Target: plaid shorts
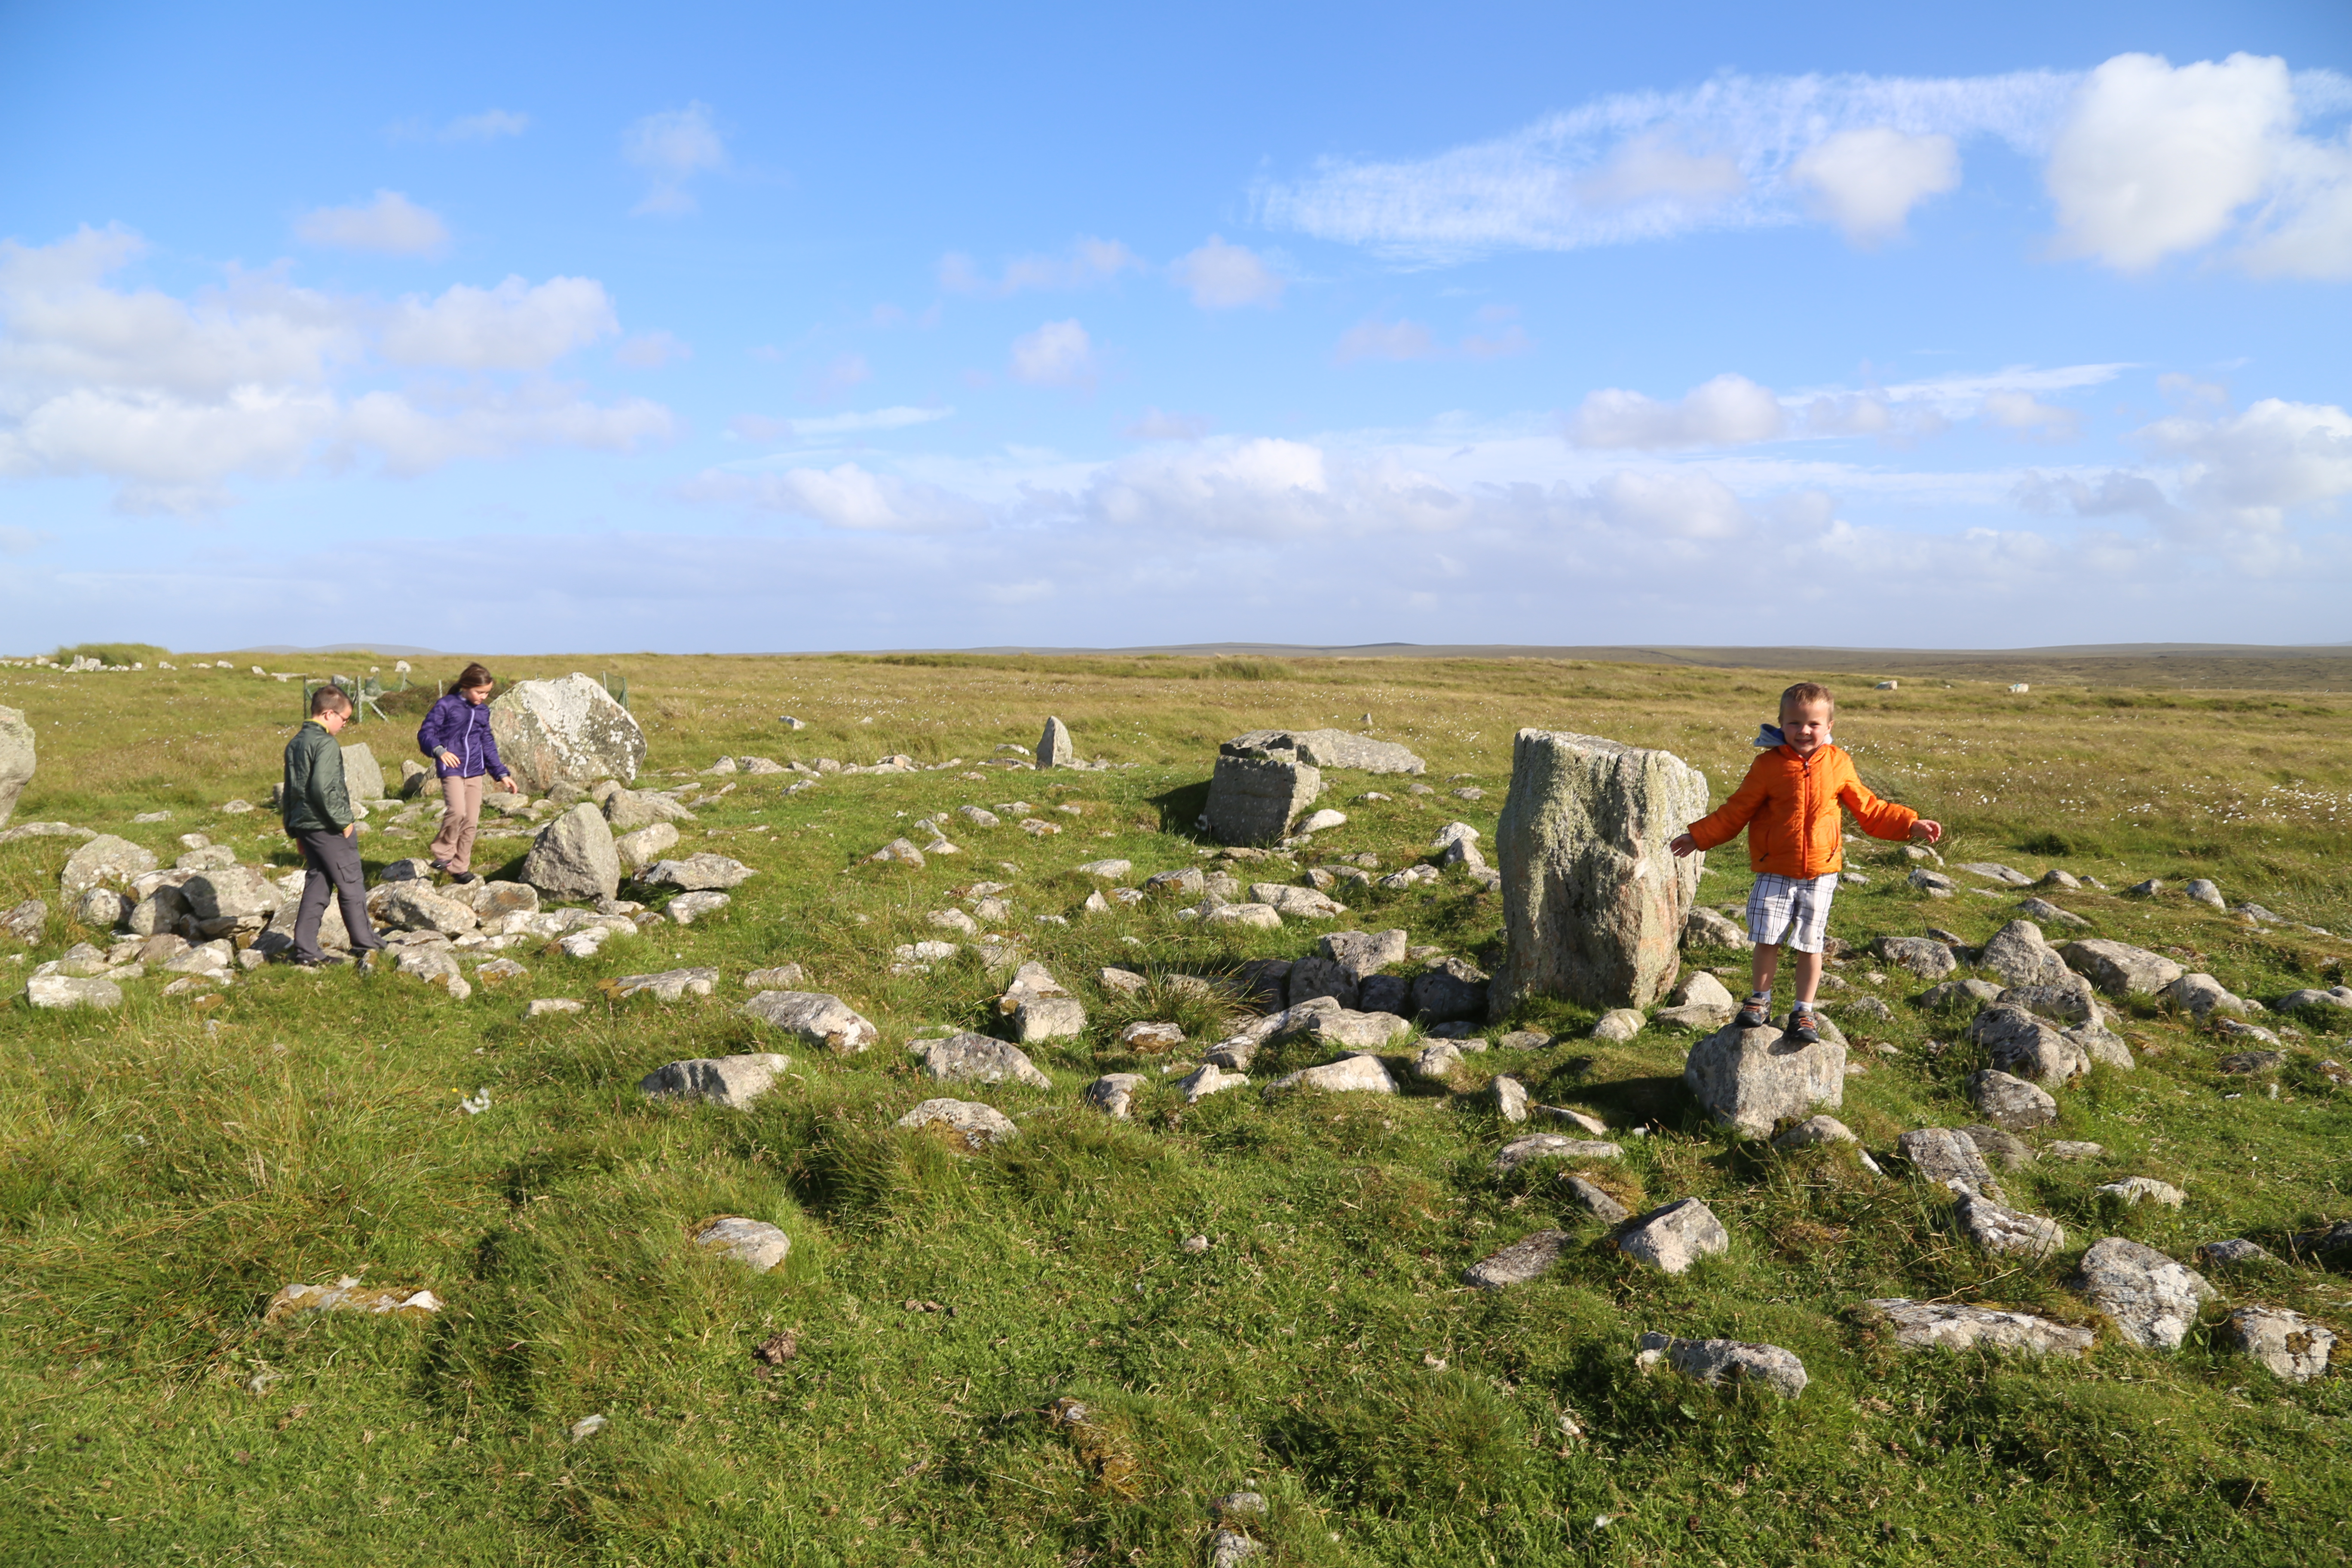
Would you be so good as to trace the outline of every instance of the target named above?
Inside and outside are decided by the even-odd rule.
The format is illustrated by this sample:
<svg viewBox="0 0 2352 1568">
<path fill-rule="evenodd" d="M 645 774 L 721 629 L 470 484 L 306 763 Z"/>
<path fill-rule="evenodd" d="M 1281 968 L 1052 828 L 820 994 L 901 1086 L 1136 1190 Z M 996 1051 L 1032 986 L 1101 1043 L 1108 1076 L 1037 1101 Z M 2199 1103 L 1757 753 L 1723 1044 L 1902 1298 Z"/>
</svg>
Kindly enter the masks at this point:
<svg viewBox="0 0 2352 1568">
<path fill-rule="evenodd" d="M 1823 949 L 1827 918 L 1840 874 L 1832 872 L 1812 879 L 1798 879 L 1769 873 L 1758 874 L 1746 910 L 1750 940 L 1759 945 L 1786 945 L 1800 952 L 1820 952 Z"/>
</svg>

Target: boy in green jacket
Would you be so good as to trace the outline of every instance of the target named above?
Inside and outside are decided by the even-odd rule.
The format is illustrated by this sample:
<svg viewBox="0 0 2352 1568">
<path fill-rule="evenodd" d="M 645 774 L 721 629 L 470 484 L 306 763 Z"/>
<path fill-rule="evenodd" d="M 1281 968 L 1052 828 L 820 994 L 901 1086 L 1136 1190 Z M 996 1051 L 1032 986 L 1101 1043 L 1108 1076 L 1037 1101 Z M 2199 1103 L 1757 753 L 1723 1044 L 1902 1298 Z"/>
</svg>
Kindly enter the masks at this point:
<svg viewBox="0 0 2352 1568">
<path fill-rule="evenodd" d="M 380 952 L 385 945 L 373 931 L 367 914 L 362 866 L 355 844 L 355 816 L 348 795 L 341 748 L 335 738 L 351 716 L 351 701 L 340 689 L 327 684 L 312 695 L 310 718 L 285 747 L 281 807 L 285 830 L 302 847 L 307 871 L 293 935 L 292 963 L 312 968 L 331 962 L 319 947 L 319 930 L 331 887 L 339 900 L 352 949 L 362 953 Z"/>
</svg>

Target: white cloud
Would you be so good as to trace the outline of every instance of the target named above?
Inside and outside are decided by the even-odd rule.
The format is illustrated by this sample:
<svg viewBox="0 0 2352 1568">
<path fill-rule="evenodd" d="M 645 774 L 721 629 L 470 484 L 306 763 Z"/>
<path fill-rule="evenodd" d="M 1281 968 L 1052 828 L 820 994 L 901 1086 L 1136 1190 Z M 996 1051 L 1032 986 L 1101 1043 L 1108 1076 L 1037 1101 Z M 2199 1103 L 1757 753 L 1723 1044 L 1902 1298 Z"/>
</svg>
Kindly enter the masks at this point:
<svg viewBox="0 0 2352 1568">
<path fill-rule="evenodd" d="M 653 181 L 632 215 L 682 216 L 697 211 L 698 204 L 686 184 L 698 174 L 725 166 L 727 158 L 724 142 L 713 121 L 709 107 L 697 100 L 681 109 L 648 114 L 633 122 L 623 136 L 623 155 L 629 163 L 648 172 Z"/>
<path fill-rule="evenodd" d="M 1171 279 L 1190 291 L 1194 306 L 1205 310 L 1226 310 L 1250 305 L 1272 306 L 1279 301 L 1286 281 L 1267 267 L 1260 256 L 1245 247 L 1229 244 L 1213 233 L 1202 246 L 1178 258 L 1170 268 Z"/>
<path fill-rule="evenodd" d="M 691 346 L 665 330 L 631 335 L 615 349 L 614 356 L 617 363 L 633 369 L 656 369 L 690 359 L 692 355 Z"/>
<path fill-rule="evenodd" d="M 444 221 L 436 214 L 409 201 L 404 194 L 379 188 L 373 201 L 363 205 L 316 208 L 295 220 L 296 236 L 307 244 L 388 254 L 434 256 L 446 249 L 449 236 Z"/>
<path fill-rule="evenodd" d="M 1901 236 L 1912 208 L 1927 197 L 1949 192 L 1959 184 L 1960 167 L 1955 141 L 1947 134 L 1910 135 L 1882 126 L 1835 132 L 1805 152 L 1790 165 L 1790 179 L 1807 191 L 1815 213 L 1836 225 L 1852 243 L 1867 246 Z"/>
<path fill-rule="evenodd" d="M 687 484 L 683 492 L 688 499 L 810 519 L 830 528 L 857 531 L 920 532 L 953 531 L 979 526 L 986 521 L 983 509 L 969 499 L 940 489 L 873 472 L 853 462 L 829 468 L 794 468 L 782 472 L 749 474 L 723 469 L 709 469 Z"/>
<path fill-rule="evenodd" d="M 1028 256 L 1008 261 L 1003 274 L 993 281 L 983 275 L 968 254 L 951 251 L 942 257 L 936 269 L 939 285 L 948 293 L 1003 299 L 1025 290 L 1057 290 L 1079 289 L 1111 280 L 1125 271 L 1144 269 L 1144 263 L 1121 242 L 1080 236 L 1066 256 Z"/>
<path fill-rule="evenodd" d="M 1618 471 L 1595 484 L 1589 492 L 1591 504 L 1610 525 L 1640 534 L 1689 540 L 1730 540 L 1748 531 L 1752 520 L 1738 496 L 1723 482 L 1706 473 Z"/>
<path fill-rule="evenodd" d="M 1152 441 L 1171 440 L 1188 441 L 1205 437 L 1212 429 L 1211 421 L 1202 416 L 1163 412 L 1156 407 L 1148 407 L 1140 416 L 1122 429 L 1121 434 L 1130 439 Z"/>
<path fill-rule="evenodd" d="M 1777 397 L 1769 390 L 1738 374 L 1727 373 L 1709 380 L 1675 403 L 1658 402 L 1638 392 L 1612 388 L 1590 393 L 1568 422 L 1567 436 L 1572 446 L 1604 448 L 1663 448 L 1736 445 L 1778 438 L 1786 429 L 1786 416 Z"/>
<path fill-rule="evenodd" d="M 821 399 L 836 397 L 871 379 L 873 374 L 869 363 L 862 353 L 845 351 L 833 357 L 815 376 L 814 384 L 815 395 Z"/>
<path fill-rule="evenodd" d="M 2072 440 L 2081 434 L 2080 415 L 2074 410 L 2041 402 L 2029 392 L 2012 390 L 1991 393 L 1983 399 L 1979 417 L 1988 425 L 2021 435 L 2053 440 Z"/>
<path fill-rule="evenodd" d="M 13 524 L 0 525 L 0 555 L 26 555 L 44 545 L 54 542 L 55 536 L 45 531 Z"/>
<path fill-rule="evenodd" d="M 952 417 L 956 411 L 951 407 L 896 406 L 797 419 L 746 415 L 730 421 L 730 428 L 743 437 L 761 442 L 792 438 L 814 439 L 908 428 Z"/>
<path fill-rule="evenodd" d="M 2343 407 L 2264 399 L 2240 414 L 2208 419 L 2180 415 L 2156 421 L 2137 433 L 2136 438 L 2148 451 L 2184 461 L 2183 488 L 2188 503 L 2197 510 L 2228 516 L 2246 525 L 2273 526 L 2288 510 L 2328 507 L 2352 492 L 2352 417 Z"/>
<path fill-rule="evenodd" d="M 2127 270 L 2143 270 L 2173 252 L 2202 247 L 2220 237 L 2237 211 L 2261 195 L 2273 163 L 2273 146 L 2294 122 L 2293 91 L 2284 61 L 2242 55 L 2175 68 L 2160 58 L 2136 54 L 2113 58 L 2090 73 L 2053 149 L 2045 177 L 2057 210 L 2061 248 Z"/>
<path fill-rule="evenodd" d="M 513 278 L 494 290 L 456 287 L 431 302 L 411 298 L 394 305 L 291 288 L 279 274 L 230 273 L 225 286 L 189 298 L 110 286 L 108 278 L 140 256 L 144 243 L 125 230 L 83 231 L 47 247 L 0 242 L 0 476 L 94 475 L 111 479 L 126 510 L 200 512 L 226 503 L 232 477 L 285 478 L 322 463 L 373 458 L 388 469 L 409 473 L 461 457 L 488 457 L 543 444 L 614 450 L 667 437 L 673 425 L 667 410 L 638 399 L 602 406 L 572 391 L 497 374 L 538 372 L 572 347 L 615 329 L 610 301 L 593 280 L 558 279 L 534 289 Z M 462 391 L 441 387 L 425 402 L 397 387 L 343 387 L 381 362 L 478 373 Z"/>
<path fill-rule="evenodd" d="M 1046 323 L 1013 341 L 1011 351 L 1011 373 L 1015 379 L 1029 384 L 1045 386 L 1090 386 L 1097 374 L 1091 342 L 1083 326 L 1075 319 Z"/>
<path fill-rule="evenodd" d="M 1342 333 L 1334 353 L 1338 363 L 1346 364 L 1366 360 L 1405 361 L 1431 358 L 1438 352 L 1433 339 L 1427 327 L 1408 320 L 1384 321 L 1375 319 L 1358 323 Z"/>
<path fill-rule="evenodd" d="M 496 109 L 491 109 L 475 114 L 458 117 L 448 121 L 439 131 L 440 139 L 446 142 L 487 142 L 522 134 L 530 125 L 530 117 L 524 113 Z"/>
<path fill-rule="evenodd" d="M 404 297 L 394 309 L 380 339 L 383 355 L 394 363 L 464 369 L 536 370 L 617 331 L 617 314 L 602 284 L 591 279 L 557 277 L 534 287 L 519 276 L 510 276 L 492 289 L 456 284 L 429 302 L 416 296 Z"/>
<path fill-rule="evenodd" d="M 1504 249 L 1557 250 L 1660 238 L 1704 228 L 1781 225 L 1801 220 L 1801 196 L 1826 202 L 1822 181 L 1838 195 L 1828 214 L 1880 215 L 1906 184 L 1916 189 L 1925 176 L 1915 167 L 1906 181 L 1878 172 L 1873 192 L 1841 134 L 1875 131 L 1902 138 L 1906 148 L 1924 139 L 1995 137 L 2029 154 L 2041 153 L 2079 77 L 2032 70 L 1989 78 L 1924 79 L 1850 75 L 1758 78 L 1724 74 L 1692 90 L 1614 95 L 1548 117 L 1511 135 L 1420 159 L 1370 163 L 1329 159 L 1297 181 L 1263 181 L 1255 192 L 1258 216 L 1269 225 L 1370 247 L 1402 262 L 1442 265 Z M 1808 183 L 1793 178 L 1799 162 L 1828 142 L 1849 154 L 1817 153 Z"/>
</svg>

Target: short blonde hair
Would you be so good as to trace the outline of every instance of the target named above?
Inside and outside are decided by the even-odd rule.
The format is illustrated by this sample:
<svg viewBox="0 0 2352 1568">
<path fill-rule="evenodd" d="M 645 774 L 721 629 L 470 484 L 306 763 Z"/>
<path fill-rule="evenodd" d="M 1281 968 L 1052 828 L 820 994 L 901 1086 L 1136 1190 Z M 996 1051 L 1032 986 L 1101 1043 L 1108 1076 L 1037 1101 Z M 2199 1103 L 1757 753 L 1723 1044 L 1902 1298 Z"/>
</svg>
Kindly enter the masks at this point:
<svg viewBox="0 0 2352 1568">
<path fill-rule="evenodd" d="M 1780 712 L 1785 715 L 1792 707 L 1806 706 L 1818 702 L 1826 704 L 1834 711 L 1834 699 L 1829 689 L 1816 682 L 1804 681 L 1794 684 L 1784 690 L 1780 699 Z"/>
</svg>

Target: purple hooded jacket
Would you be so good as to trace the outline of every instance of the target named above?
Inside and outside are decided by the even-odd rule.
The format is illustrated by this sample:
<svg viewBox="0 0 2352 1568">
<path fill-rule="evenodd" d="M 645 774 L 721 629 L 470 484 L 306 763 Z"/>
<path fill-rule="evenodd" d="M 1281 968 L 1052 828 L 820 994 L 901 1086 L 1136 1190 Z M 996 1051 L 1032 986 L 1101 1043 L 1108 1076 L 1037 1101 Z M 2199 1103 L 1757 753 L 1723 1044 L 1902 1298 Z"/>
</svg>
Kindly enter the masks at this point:
<svg viewBox="0 0 2352 1568">
<path fill-rule="evenodd" d="M 475 705 L 455 689 L 439 700 L 427 713 L 416 735 L 421 752 L 435 762 L 436 776 L 471 778 L 487 773 L 502 777 L 509 773 L 498 752 L 488 703 Z M 439 754 L 445 751 L 459 757 L 459 763 L 455 769 L 440 763 Z"/>
</svg>

